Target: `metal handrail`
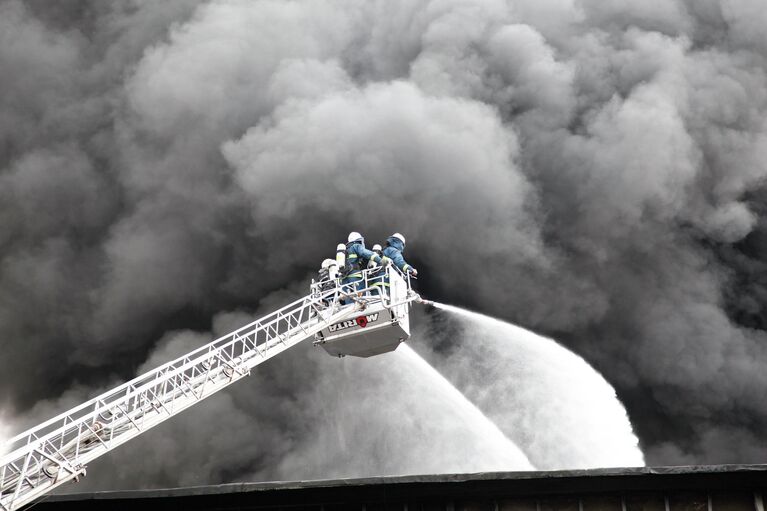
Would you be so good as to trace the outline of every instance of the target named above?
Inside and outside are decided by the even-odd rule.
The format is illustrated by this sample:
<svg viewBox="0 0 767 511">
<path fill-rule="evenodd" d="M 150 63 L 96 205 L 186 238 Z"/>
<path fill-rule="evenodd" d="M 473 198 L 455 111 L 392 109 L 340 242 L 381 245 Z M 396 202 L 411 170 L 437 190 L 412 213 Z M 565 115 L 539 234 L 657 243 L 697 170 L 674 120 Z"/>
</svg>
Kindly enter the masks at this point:
<svg viewBox="0 0 767 511">
<path fill-rule="evenodd" d="M 379 293 L 371 293 L 377 289 L 369 282 L 374 281 L 383 280 L 384 278 L 391 279 L 391 275 L 385 275 L 389 272 L 398 274 L 405 282 L 409 291 L 412 292 L 412 275 L 408 272 L 403 271 L 393 264 L 369 268 L 356 272 L 362 274 L 361 278 L 353 284 L 347 284 L 343 287 L 357 286 L 352 293 L 341 297 L 348 299 L 355 299 L 355 295 L 362 297 L 369 297 L 374 296 Z M 313 291 L 321 289 L 323 284 L 332 283 L 336 286 L 341 287 L 346 276 L 341 275 L 332 281 L 328 281 L 312 282 L 311 287 Z M 415 299 L 420 300 L 420 296 L 415 294 L 410 298 L 400 303 L 392 304 L 387 304 L 385 299 L 390 298 L 383 294 L 378 295 L 383 298 L 382 305 L 388 309 L 411 302 Z"/>
</svg>

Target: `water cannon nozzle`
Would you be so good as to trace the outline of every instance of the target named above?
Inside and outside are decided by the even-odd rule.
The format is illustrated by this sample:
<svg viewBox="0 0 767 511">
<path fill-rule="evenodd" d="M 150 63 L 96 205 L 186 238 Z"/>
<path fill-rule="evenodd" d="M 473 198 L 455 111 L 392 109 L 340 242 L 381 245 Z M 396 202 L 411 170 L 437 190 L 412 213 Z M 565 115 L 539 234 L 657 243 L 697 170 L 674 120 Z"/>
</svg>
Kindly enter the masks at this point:
<svg viewBox="0 0 767 511">
<path fill-rule="evenodd" d="M 416 300 L 416 302 L 422 304 L 428 308 L 430 309 L 435 307 L 434 302 L 423 298 L 419 296 Z"/>
</svg>

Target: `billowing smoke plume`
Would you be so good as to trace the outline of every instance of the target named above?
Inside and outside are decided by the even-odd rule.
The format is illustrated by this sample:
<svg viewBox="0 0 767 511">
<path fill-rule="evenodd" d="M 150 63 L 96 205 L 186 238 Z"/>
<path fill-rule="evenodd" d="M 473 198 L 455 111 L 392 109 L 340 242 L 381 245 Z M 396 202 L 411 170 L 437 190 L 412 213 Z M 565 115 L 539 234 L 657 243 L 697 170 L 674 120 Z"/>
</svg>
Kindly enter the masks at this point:
<svg viewBox="0 0 767 511">
<path fill-rule="evenodd" d="M 179 328 L 208 331 L 217 312 L 270 306 L 263 298 L 302 280 L 351 228 L 376 241 L 397 229 L 408 236 L 407 256 L 423 271 L 422 290 L 444 302 L 462 304 L 554 336 L 591 362 L 619 390 L 650 463 L 765 461 L 767 375 L 760 364 L 766 355 L 765 201 L 767 13 L 758 0 L 610 2 L 600 0 L 266 1 L 38 1 L 2 0 L 0 6 L 0 409 L 33 418 L 39 400 L 65 401 L 131 375 Z M 258 474 L 255 449 L 228 473 L 212 471 L 220 481 L 243 471 Z M 302 400 L 304 392 L 270 383 L 275 395 Z M 250 426 L 246 418 L 222 415 L 231 431 Z M 183 467 L 167 468 L 176 482 Z M 295 378 L 310 388 L 311 374 Z"/>
</svg>

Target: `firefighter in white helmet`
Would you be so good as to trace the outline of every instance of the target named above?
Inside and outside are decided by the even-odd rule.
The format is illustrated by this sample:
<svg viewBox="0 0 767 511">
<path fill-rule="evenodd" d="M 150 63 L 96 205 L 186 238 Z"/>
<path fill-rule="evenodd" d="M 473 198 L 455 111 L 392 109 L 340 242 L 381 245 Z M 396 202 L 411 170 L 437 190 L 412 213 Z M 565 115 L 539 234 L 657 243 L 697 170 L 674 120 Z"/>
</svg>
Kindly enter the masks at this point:
<svg viewBox="0 0 767 511">
<path fill-rule="evenodd" d="M 334 289 L 336 285 L 336 280 L 338 277 L 338 267 L 335 259 L 325 259 L 322 263 L 321 267 L 318 273 L 319 277 L 318 288 L 321 293 Z M 322 302 L 326 305 L 329 305 L 331 298 L 323 298 Z"/>
<path fill-rule="evenodd" d="M 367 266 L 369 261 L 384 265 L 388 262 L 388 258 L 379 255 L 372 251 L 365 248 L 364 243 L 364 238 L 359 232 L 353 231 L 348 236 L 344 254 L 345 258 L 345 264 L 346 274 L 342 284 L 354 284 L 351 289 L 358 289 L 360 283 L 363 279 L 363 271 Z"/>
<path fill-rule="evenodd" d="M 374 244 L 371 250 L 377 255 L 380 257 L 383 257 L 382 248 L 380 244 Z M 369 268 L 373 268 L 375 267 L 379 265 L 375 262 L 376 261 L 371 260 L 368 266 Z"/>
<path fill-rule="evenodd" d="M 413 276 L 417 276 L 418 271 L 406 262 L 402 254 L 405 247 L 405 237 L 399 233 L 393 233 L 386 241 L 385 246 L 382 251 L 382 256 L 390 260 L 400 270 Z M 373 284 L 374 288 L 382 289 L 386 292 L 381 294 L 388 295 L 389 281 L 388 277 L 384 272 Z"/>
<path fill-rule="evenodd" d="M 338 276 L 339 271 L 338 268 L 337 261 L 333 259 L 325 259 L 322 263 L 320 272 L 320 279 L 334 281 Z"/>
<path fill-rule="evenodd" d="M 383 285 L 386 268 L 383 266 L 377 264 L 371 260 L 368 265 L 368 267 L 371 271 L 369 273 L 369 282 L 373 291 L 380 293 Z M 380 244 L 374 244 L 372 248 L 373 252 L 383 258 L 383 250 Z"/>
<path fill-rule="evenodd" d="M 402 254 L 405 248 L 406 241 L 404 236 L 399 233 L 393 233 L 386 241 L 386 245 L 383 251 L 383 256 L 391 260 L 393 264 L 403 272 L 416 276 L 418 273 L 416 269 L 406 262 Z"/>
</svg>

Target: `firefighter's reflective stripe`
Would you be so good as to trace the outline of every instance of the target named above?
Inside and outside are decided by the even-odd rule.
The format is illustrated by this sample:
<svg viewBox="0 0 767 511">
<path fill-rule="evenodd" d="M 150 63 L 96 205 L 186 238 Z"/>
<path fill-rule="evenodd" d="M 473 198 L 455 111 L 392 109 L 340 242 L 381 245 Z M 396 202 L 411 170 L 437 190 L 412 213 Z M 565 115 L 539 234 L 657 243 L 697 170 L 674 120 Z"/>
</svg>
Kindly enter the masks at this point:
<svg viewBox="0 0 767 511">
<path fill-rule="evenodd" d="M 348 277 L 353 278 L 361 278 L 363 269 L 359 267 L 358 262 L 359 257 L 356 253 L 348 254 L 347 259 L 351 268 L 351 272 L 348 275 Z"/>
<path fill-rule="evenodd" d="M 372 289 L 382 295 L 388 295 L 389 293 L 388 288 L 390 287 L 390 283 L 386 277 L 386 271 L 384 268 L 383 270 L 369 278 L 373 282 L 371 286 Z"/>
</svg>

